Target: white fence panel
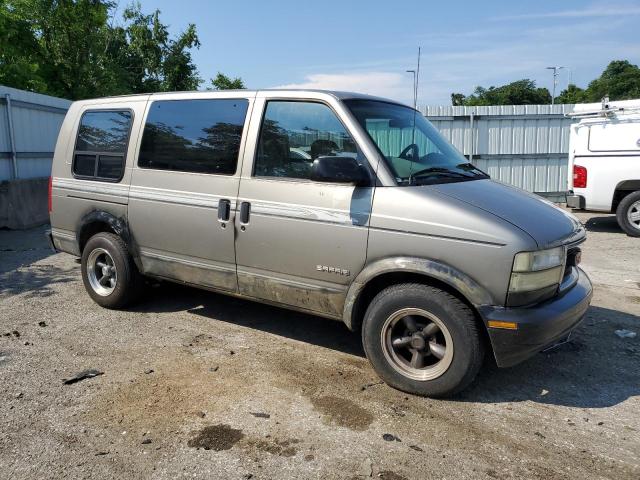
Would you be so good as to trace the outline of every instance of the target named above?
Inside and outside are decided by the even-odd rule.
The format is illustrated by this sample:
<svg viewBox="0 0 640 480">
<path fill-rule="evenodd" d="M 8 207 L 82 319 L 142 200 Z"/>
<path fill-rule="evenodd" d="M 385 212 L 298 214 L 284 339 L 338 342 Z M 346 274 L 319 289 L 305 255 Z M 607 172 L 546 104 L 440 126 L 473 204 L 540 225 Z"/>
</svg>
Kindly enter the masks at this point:
<svg viewBox="0 0 640 480">
<path fill-rule="evenodd" d="M 60 127 L 71 102 L 67 100 L 20 90 L 0 85 L 0 180 L 37 178 L 49 176 L 55 145 Z"/>
</svg>

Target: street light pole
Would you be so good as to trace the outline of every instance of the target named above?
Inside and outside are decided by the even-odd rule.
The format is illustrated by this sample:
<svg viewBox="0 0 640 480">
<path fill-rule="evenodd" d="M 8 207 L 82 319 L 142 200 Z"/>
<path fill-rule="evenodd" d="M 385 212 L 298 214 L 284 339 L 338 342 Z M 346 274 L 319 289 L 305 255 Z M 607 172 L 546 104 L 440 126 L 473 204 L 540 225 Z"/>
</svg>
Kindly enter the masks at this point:
<svg viewBox="0 0 640 480">
<path fill-rule="evenodd" d="M 554 105 L 555 103 L 555 96 L 556 88 L 558 81 L 559 70 L 567 68 L 564 66 L 550 66 L 545 68 L 548 69 L 553 70 L 553 79 L 552 96 L 552 100 L 551 104 Z"/>
<path fill-rule="evenodd" d="M 406 70 L 407 73 L 413 73 L 413 87 L 414 105 L 414 109 L 418 109 L 417 108 L 418 84 L 419 80 L 420 65 L 421 47 L 418 47 L 418 51 L 417 68 L 416 70 Z"/>
</svg>

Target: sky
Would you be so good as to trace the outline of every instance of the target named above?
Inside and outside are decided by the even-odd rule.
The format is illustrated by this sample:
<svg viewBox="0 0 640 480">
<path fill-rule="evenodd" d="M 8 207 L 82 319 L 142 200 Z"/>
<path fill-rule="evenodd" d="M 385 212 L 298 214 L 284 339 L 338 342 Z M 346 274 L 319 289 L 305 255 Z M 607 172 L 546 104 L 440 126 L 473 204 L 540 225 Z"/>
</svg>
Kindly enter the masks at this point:
<svg viewBox="0 0 640 480">
<path fill-rule="evenodd" d="M 559 72 L 557 93 L 566 86 L 570 76 L 573 83 L 583 87 L 599 75 L 612 59 L 625 59 L 640 65 L 640 1 L 538 0 L 534 2 L 499 1 L 357 0 L 235 0 L 141 0 L 144 12 L 160 9 L 163 23 L 169 24 L 171 33 L 179 33 L 190 23 L 195 23 L 202 46 L 192 54 L 200 75 L 208 81 L 219 71 L 234 77 L 239 75 L 250 89 L 287 87 L 333 89 L 369 93 L 408 103 L 413 103 L 413 76 L 405 71 L 416 67 L 418 46 L 422 47 L 418 105 L 449 105 L 452 91 L 470 95 L 476 86 L 500 85 L 524 78 L 535 80 L 537 85 L 552 89 L 552 73 L 544 68 L 553 65 L 570 67 Z M 122 11 L 126 0 L 121 0 L 118 9 Z"/>
</svg>

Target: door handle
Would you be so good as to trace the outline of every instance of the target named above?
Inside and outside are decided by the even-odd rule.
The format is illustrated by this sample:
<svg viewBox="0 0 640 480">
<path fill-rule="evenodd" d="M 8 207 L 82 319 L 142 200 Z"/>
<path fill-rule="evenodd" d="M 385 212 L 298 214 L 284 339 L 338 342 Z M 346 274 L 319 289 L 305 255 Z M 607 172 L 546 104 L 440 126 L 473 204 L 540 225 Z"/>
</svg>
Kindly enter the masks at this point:
<svg viewBox="0 0 640 480">
<path fill-rule="evenodd" d="M 231 208 L 230 200 L 226 199 L 221 199 L 218 204 L 218 221 L 225 222 L 229 221 Z"/>
<path fill-rule="evenodd" d="M 251 204 L 248 202 L 242 202 L 240 208 L 240 223 L 243 224 L 248 224 L 250 219 L 250 212 Z"/>
</svg>

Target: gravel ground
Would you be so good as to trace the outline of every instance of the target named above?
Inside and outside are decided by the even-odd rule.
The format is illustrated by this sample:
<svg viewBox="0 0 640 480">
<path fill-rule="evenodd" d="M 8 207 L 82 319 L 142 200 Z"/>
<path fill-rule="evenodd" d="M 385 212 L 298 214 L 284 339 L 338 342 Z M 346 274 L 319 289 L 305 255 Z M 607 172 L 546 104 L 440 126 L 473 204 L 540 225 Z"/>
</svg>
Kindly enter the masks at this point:
<svg viewBox="0 0 640 480">
<path fill-rule="evenodd" d="M 507 370 L 498 369 L 489 361 L 474 385 L 455 400 L 434 400 L 406 395 L 381 384 L 364 357 L 359 338 L 340 323 L 170 284 L 155 286 L 134 310 L 117 312 L 100 309 L 84 292 L 76 258 L 48 251 L 41 228 L 23 232 L 0 232 L 0 478 L 88 478 L 349 479 L 373 477 L 387 479 L 460 478 L 640 478 L 640 269 L 637 255 L 640 240 L 625 236 L 610 215 L 579 214 L 590 232 L 582 260 L 595 285 L 594 304 L 570 343 Z M 62 382 L 85 369 L 97 369 L 104 374 L 67 385 Z M 617 329 L 635 330 L 639 336 L 623 339 L 614 334 Z"/>
</svg>

